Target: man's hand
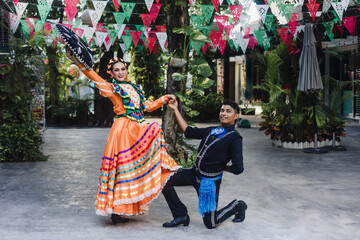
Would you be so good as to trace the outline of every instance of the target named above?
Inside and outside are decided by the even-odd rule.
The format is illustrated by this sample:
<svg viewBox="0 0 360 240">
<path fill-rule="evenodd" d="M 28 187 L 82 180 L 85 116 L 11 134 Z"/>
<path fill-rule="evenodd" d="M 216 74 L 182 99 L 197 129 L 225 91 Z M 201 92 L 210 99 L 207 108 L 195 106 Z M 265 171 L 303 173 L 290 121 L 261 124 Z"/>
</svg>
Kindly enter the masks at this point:
<svg viewBox="0 0 360 240">
<path fill-rule="evenodd" d="M 175 111 L 176 110 L 178 109 L 178 103 L 176 99 L 171 99 L 168 103 L 168 105 L 171 109 Z"/>
<path fill-rule="evenodd" d="M 175 97 L 174 99 L 172 99 L 168 102 L 168 106 L 173 110 L 177 121 L 182 131 L 185 132 L 185 131 L 188 126 L 188 125 L 184 119 L 181 115 L 181 114 L 178 108 L 178 103 Z"/>
</svg>

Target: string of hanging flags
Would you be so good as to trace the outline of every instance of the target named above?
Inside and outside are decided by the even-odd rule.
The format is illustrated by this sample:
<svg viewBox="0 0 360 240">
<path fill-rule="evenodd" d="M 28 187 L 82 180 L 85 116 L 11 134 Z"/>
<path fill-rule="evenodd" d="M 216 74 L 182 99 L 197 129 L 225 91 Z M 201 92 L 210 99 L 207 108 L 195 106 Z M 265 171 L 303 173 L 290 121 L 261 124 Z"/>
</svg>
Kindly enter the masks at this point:
<svg viewBox="0 0 360 240">
<path fill-rule="evenodd" d="M 342 35 L 345 29 L 354 37 L 358 13 L 352 16 L 344 15 L 350 6 L 360 5 L 360 1 L 348 0 L 307 0 L 305 4 L 303 0 L 291 0 L 287 1 L 277 0 L 264 0 L 264 4 L 258 4 L 251 0 L 212 0 L 210 5 L 201 5 L 201 14 L 190 16 L 192 26 L 201 32 L 210 39 L 211 44 L 201 44 L 192 41 L 191 46 L 198 54 L 202 49 L 205 54 L 209 46 L 216 48 L 223 54 L 225 48 L 228 44 L 232 49 L 245 53 L 248 48 L 253 49 L 257 44 L 266 50 L 270 47 L 272 36 L 268 35 L 269 32 L 278 34 L 284 43 L 290 48 L 293 40 L 305 28 L 301 23 L 306 13 L 314 23 L 325 14 L 332 14 L 335 18 L 326 22 L 319 22 L 325 27 L 325 33 L 331 41 L 338 30 Z M 92 47 L 104 47 L 108 51 L 112 45 L 120 43 L 122 51 L 128 51 L 131 46 L 137 47 L 140 51 L 145 50 L 155 54 L 160 49 L 165 52 L 167 47 L 166 25 L 154 25 L 163 6 L 160 0 L 144 0 L 144 4 L 148 13 L 134 13 L 135 6 L 139 3 L 116 0 L 108 1 L 92 0 L 92 8 L 86 8 L 88 0 L 64 0 L 64 6 L 56 6 L 64 9 L 66 20 L 61 23 L 72 29 Z M 37 0 L 37 4 L 13 0 L 16 13 L 8 13 L 10 29 L 15 33 L 20 25 L 24 38 L 28 39 L 35 34 L 42 31 L 55 42 L 61 41 L 54 25 L 59 21 L 51 18 L 53 0 Z M 37 17 L 31 16 L 24 16 L 29 5 L 36 5 L 38 12 Z M 138 25 L 131 24 L 131 17 L 136 14 L 140 15 L 143 25 Z M 91 23 L 87 25 L 75 16 L 87 13 Z M 114 22 L 99 23 L 102 17 L 109 14 L 113 16 Z M 216 22 L 218 29 L 211 28 L 211 21 Z M 189 0 L 190 5 L 195 4 L 196 0 Z M 302 12 L 304 4 L 308 12 Z M 113 8 L 117 11 L 105 11 Z M 230 11 L 231 15 L 223 14 Z M 273 20 L 278 19 L 278 24 Z M 252 20 L 256 17 L 257 21 Z"/>
</svg>

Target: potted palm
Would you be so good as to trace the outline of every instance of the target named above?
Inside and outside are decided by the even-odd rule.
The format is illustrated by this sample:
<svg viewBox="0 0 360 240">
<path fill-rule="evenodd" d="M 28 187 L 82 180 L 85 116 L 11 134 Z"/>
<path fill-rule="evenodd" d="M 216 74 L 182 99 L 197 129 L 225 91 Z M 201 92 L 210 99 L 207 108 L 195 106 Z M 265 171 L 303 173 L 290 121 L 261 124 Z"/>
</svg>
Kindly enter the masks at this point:
<svg viewBox="0 0 360 240">
<path fill-rule="evenodd" d="M 331 92 L 327 102 L 322 91 L 318 95 L 316 111 L 316 123 L 318 127 L 317 129 L 312 120 L 314 114 L 311 101 L 305 94 L 288 86 L 284 82 L 285 77 L 281 74 L 286 71 L 282 69 L 284 62 L 290 62 L 285 58 L 288 53 L 284 53 L 281 47 L 277 47 L 274 51 L 265 53 L 264 55 L 258 55 L 258 60 L 257 69 L 265 73 L 262 83 L 255 87 L 267 93 L 269 97 L 267 102 L 261 102 L 260 104 L 263 110 L 259 130 L 264 132 L 265 135 L 270 137 L 274 145 L 289 148 L 299 149 L 313 147 L 314 145 L 314 135 L 316 130 L 319 136 L 319 146 L 327 146 L 333 144 L 339 144 L 340 136 L 345 136 L 344 131 L 344 122 L 338 118 L 337 113 L 340 104 L 347 98 L 351 97 L 352 94 L 344 94 L 339 98 L 343 89 L 353 82 L 341 82 L 329 77 L 323 77 L 323 81 L 327 81 L 328 85 L 330 86 Z"/>
</svg>

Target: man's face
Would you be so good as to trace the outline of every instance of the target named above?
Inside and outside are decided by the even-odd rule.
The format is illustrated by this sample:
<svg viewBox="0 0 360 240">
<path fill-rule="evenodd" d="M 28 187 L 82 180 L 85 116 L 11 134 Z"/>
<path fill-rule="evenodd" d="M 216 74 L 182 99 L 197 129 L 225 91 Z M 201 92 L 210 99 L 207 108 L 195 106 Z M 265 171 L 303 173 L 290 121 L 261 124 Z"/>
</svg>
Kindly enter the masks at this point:
<svg viewBox="0 0 360 240">
<path fill-rule="evenodd" d="M 222 105 L 219 115 L 220 123 L 221 126 L 224 127 L 235 124 L 235 121 L 238 119 L 239 115 L 240 114 L 235 113 L 235 110 L 229 105 Z"/>
</svg>

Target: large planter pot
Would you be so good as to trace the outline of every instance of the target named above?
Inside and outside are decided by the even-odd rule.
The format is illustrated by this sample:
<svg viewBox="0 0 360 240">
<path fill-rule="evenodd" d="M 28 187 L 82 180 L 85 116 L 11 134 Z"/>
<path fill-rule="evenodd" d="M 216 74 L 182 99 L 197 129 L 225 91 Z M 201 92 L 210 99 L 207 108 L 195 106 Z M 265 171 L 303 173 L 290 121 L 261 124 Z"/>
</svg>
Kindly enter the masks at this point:
<svg viewBox="0 0 360 240">
<path fill-rule="evenodd" d="M 250 128 L 251 126 L 251 125 L 249 121 L 250 120 L 244 119 L 240 119 L 242 120 L 238 121 L 237 127 L 242 128 Z"/>
<path fill-rule="evenodd" d="M 278 147 L 282 147 L 282 143 L 281 140 L 271 140 L 271 141 L 273 145 L 274 146 Z"/>
<path fill-rule="evenodd" d="M 340 146 L 340 141 L 335 141 L 335 146 Z M 333 142 L 332 140 L 330 141 L 329 142 L 329 146 L 332 146 Z"/>
<path fill-rule="evenodd" d="M 283 142 L 279 140 L 272 140 L 272 143 L 274 146 L 281 147 L 288 149 L 299 149 L 314 148 L 314 142 L 299 142 L 301 143 L 293 142 L 295 143 L 289 142 Z M 332 146 L 332 141 L 326 140 L 324 141 L 318 141 L 317 146 L 319 148 L 328 146 Z M 336 146 L 340 146 L 340 142 L 336 140 L 335 145 Z"/>
<path fill-rule="evenodd" d="M 282 147 L 285 148 L 289 148 L 289 143 L 287 142 L 282 142 Z"/>
</svg>

